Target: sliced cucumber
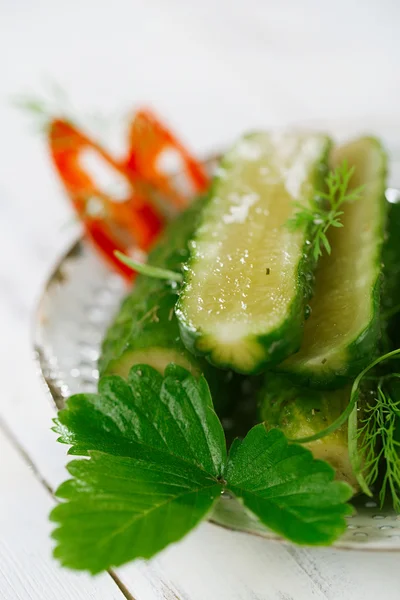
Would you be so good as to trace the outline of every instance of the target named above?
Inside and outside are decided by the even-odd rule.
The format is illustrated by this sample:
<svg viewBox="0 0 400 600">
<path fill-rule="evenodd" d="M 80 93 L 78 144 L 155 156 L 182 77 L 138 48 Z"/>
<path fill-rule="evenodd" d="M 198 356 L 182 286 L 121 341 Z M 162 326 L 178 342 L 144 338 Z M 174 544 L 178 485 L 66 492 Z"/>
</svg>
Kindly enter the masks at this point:
<svg viewBox="0 0 400 600">
<path fill-rule="evenodd" d="M 176 283 L 139 275 L 131 292 L 125 299 L 115 319 L 109 328 L 103 341 L 102 352 L 99 362 L 100 375 L 116 373 L 125 378 L 134 364 L 148 364 L 163 373 L 167 365 L 172 362 L 184 367 L 196 375 L 204 373 L 212 392 L 216 408 L 220 413 L 230 403 L 233 396 L 233 390 L 240 390 L 240 381 L 230 372 L 217 371 L 204 360 L 196 358 L 187 351 L 180 339 L 178 323 L 174 313 L 174 308 L 179 288 Z M 149 264 L 178 272 L 188 255 L 188 240 L 192 234 L 203 203 L 201 198 L 184 213 L 171 223 L 160 241 L 149 257 Z"/>
<path fill-rule="evenodd" d="M 355 165 L 355 172 L 350 183 L 353 189 L 361 184 L 365 186 L 360 198 L 354 202 L 343 205 L 342 228 L 331 228 L 327 234 L 332 249 L 330 255 L 324 253 L 317 266 L 314 295 L 310 302 L 311 314 L 305 325 L 303 342 L 300 351 L 281 364 L 278 370 L 287 372 L 296 381 L 318 387 L 337 387 L 343 384 L 347 378 L 357 375 L 372 359 L 377 351 L 380 332 L 379 316 L 381 273 L 381 255 L 386 213 L 385 189 L 386 173 L 386 155 L 379 141 L 373 138 L 365 137 L 334 149 L 331 158 L 332 169 L 339 165 L 346 159 L 349 165 Z"/>
<path fill-rule="evenodd" d="M 347 406 L 350 396 L 351 386 L 335 390 L 317 390 L 294 385 L 285 375 L 267 373 L 265 379 L 265 384 L 260 394 L 259 409 L 260 419 L 264 421 L 267 429 L 277 427 L 283 431 L 288 438 L 293 440 L 310 436 L 320 432 L 337 419 Z M 339 429 L 323 438 L 304 444 L 312 451 L 315 458 L 327 461 L 336 471 L 337 478 L 346 481 L 357 489 L 357 482 L 351 466 L 348 449 L 347 423 Z"/>
<path fill-rule="evenodd" d="M 178 302 L 176 311 L 180 324 L 182 338 L 187 348 L 196 355 L 205 355 L 212 364 L 221 367 L 229 367 L 241 373 L 254 373 L 279 362 L 299 348 L 302 336 L 305 303 L 310 291 L 313 264 L 308 255 L 307 228 L 293 232 L 285 225 L 296 209 L 293 201 L 306 205 L 323 183 L 324 170 L 330 145 L 329 138 L 321 134 L 281 134 L 256 133 L 243 137 L 225 156 L 213 184 L 208 202 L 191 246 L 191 258 L 186 268 L 184 286 Z"/>
</svg>

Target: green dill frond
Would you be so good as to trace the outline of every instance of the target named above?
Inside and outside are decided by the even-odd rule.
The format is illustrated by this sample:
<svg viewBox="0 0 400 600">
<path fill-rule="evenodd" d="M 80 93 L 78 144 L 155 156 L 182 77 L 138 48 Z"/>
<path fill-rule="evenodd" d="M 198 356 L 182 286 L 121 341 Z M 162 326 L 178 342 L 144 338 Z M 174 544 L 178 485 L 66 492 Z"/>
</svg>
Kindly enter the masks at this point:
<svg viewBox="0 0 400 600">
<path fill-rule="evenodd" d="M 400 513 L 400 396 L 397 400 L 395 392 L 388 384 L 390 378 L 398 377 L 398 373 L 381 378 L 377 387 L 374 402 L 367 405 L 364 410 L 364 417 L 360 419 L 357 435 L 359 461 L 361 465 L 361 473 L 369 488 L 378 480 L 379 475 L 384 474 L 380 485 L 379 500 L 382 508 L 388 496 L 390 496 L 395 510 Z"/>
<path fill-rule="evenodd" d="M 364 186 L 360 186 L 350 191 L 348 189 L 350 181 L 355 171 L 355 167 L 349 167 L 346 160 L 333 171 L 330 171 L 325 180 L 326 187 L 326 191 L 319 192 L 316 197 L 311 199 L 308 207 L 305 207 L 298 202 L 294 203 L 297 209 L 294 215 L 287 222 L 287 226 L 292 231 L 306 227 L 310 227 L 311 231 L 312 245 L 312 255 L 315 261 L 322 255 L 324 249 L 329 255 L 331 252 L 331 247 L 327 234 L 330 227 L 334 227 L 338 228 L 343 227 L 340 218 L 343 214 L 343 210 L 339 210 L 345 202 L 352 202 L 358 199 Z"/>
</svg>

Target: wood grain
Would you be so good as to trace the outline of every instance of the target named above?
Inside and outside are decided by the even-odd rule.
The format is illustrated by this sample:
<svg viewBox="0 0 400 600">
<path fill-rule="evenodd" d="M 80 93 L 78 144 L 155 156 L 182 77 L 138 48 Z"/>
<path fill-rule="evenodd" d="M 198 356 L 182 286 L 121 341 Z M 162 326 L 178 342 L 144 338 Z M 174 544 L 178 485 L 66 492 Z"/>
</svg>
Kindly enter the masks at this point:
<svg viewBox="0 0 400 600">
<path fill-rule="evenodd" d="M 6 600 L 87 600 L 124 600 L 124 596 L 108 574 L 93 578 L 83 573 L 75 573 L 61 568 L 51 557 L 50 525 L 48 515 L 54 501 L 44 486 L 39 482 L 30 468 L 0 428 L 0 479 L 1 483 L 0 502 L 0 598 Z"/>
<path fill-rule="evenodd" d="M 181 543 L 164 551 L 160 556 L 149 563 L 131 565 L 119 570 L 119 575 L 136 597 L 145 600 L 162 599 L 169 596 L 163 595 L 165 588 L 171 589 L 180 600 L 203 600 L 209 598 L 224 600 L 308 600 L 314 599 L 339 600 L 374 600 L 384 592 L 384 600 L 398 600 L 400 587 L 399 558 L 397 554 L 338 551 L 327 549 L 304 549 L 267 541 L 244 534 L 230 532 L 209 524 L 204 524 Z"/>
</svg>

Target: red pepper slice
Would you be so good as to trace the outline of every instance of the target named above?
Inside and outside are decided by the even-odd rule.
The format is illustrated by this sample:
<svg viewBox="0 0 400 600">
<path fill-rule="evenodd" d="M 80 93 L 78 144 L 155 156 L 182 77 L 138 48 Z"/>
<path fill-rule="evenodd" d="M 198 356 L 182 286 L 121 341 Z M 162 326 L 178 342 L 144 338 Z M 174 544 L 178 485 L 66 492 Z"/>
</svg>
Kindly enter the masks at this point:
<svg viewBox="0 0 400 600">
<path fill-rule="evenodd" d="M 114 256 L 115 249 L 127 254 L 135 247 L 147 252 L 163 228 L 164 220 L 152 202 L 153 193 L 156 192 L 180 210 L 187 205 L 188 199 L 178 188 L 175 182 L 160 170 L 160 157 L 165 150 L 172 150 L 177 153 L 182 162 L 184 170 L 196 193 L 204 192 L 208 185 L 208 177 L 204 168 L 163 125 L 149 110 L 140 110 L 133 118 L 129 132 L 129 151 L 126 159 L 118 162 L 98 144 L 80 131 L 65 119 L 55 119 L 50 123 L 49 139 L 50 153 L 58 173 L 78 215 L 82 222 L 87 236 L 108 262 L 112 266 L 127 279 L 131 280 L 134 273 Z M 88 149 L 95 151 L 104 160 L 126 178 L 132 192 L 124 202 L 117 202 L 110 196 L 101 191 L 82 166 L 81 161 L 82 152 Z M 100 203 L 101 211 L 97 216 L 88 212 L 88 201 L 94 198 Z"/>
<path fill-rule="evenodd" d="M 194 158 L 152 112 L 143 109 L 138 111 L 132 121 L 129 133 L 129 151 L 125 163 L 127 169 L 132 175 L 134 181 L 138 179 L 150 184 L 172 202 L 177 208 L 181 209 L 187 205 L 188 199 L 177 187 L 172 179 L 161 171 L 159 161 L 160 157 L 164 151 L 171 150 L 177 153 L 182 162 L 183 168 L 196 193 L 202 193 L 207 189 L 209 181 L 208 175 L 201 163 Z"/>
<path fill-rule="evenodd" d="M 163 228 L 163 220 L 154 207 L 145 199 L 136 193 L 131 182 L 132 194 L 125 202 L 117 202 L 100 190 L 85 171 L 80 162 L 82 150 L 92 149 L 120 173 L 127 177 L 126 170 L 116 161 L 98 144 L 90 139 L 67 121 L 57 119 L 51 123 L 49 135 L 50 151 L 54 164 L 77 213 L 83 224 L 87 235 L 108 262 L 128 279 L 132 279 L 132 271 L 114 257 L 114 249 L 127 253 L 134 245 L 147 252 Z M 89 215 L 87 209 L 88 201 L 94 198 L 101 201 L 102 211 L 99 216 Z"/>
</svg>

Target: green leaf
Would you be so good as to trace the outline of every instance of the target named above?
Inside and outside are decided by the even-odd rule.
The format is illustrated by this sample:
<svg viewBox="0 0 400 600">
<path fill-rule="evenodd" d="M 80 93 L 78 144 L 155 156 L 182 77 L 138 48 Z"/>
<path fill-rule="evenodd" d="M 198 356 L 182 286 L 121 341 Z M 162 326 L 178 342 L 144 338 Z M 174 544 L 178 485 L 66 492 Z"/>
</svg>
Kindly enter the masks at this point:
<svg viewBox="0 0 400 600">
<path fill-rule="evenodd" d="M 183 368 L 173 365 L 167 367 L 164 378 L 154 369 L 147 365 L 135 365 L 130 372 L 128 382 L 116 375 L 104 377 L 99 381 L 99 394 L 79 394 L 71 397 L 67 403 L 67 408 L 59 412 L 59 417 L 55 421 L 54 431 L 60 434 L 58 441 L 72 445 L 69 454 L 85 456 L 89 450 L 99 450 L 118 456 L 137 457 L 139 453 L 159 450 L 173 454 L 193 463 L 217 477 L 222 471 L 226 458 L 226 449 L 223 429 L 214 410 L 207 382 L 203 377 L 196 379 Z M 177 393 L 175 398 L 170 394 Z"/>
<path fill-rule="evenodd" d="M 196 379 L 181 367 L 169 364 L 163 376 L 149 366 L 139 365 L 132 368 L 127 382 L 118 376 L 104 377 L 99 384 L 99 394 L 78 394 L 68 400 L 66 409 L 60 412 L 55 428 L 60 435 L 59 441 L 71 444 L 70 453 L 84 455 L 89 459 L 72 461 L 67 467 L 72 478 L 61 485 L 55 494 L 64 501 L 53 510 L 50 518 L 58 524 L 52 536 L 58 541 L 54 553 L 63 565 L 96 573 L 136 558 L 149 558 L 170 544 L 180 539 L 206 517 L 224 489 L 229 490 L 268 527 L 296 543 L 326 544 L 334 540 L 345 528 L 344 516 L 352 510 L 345 504 L 352 491 L 346 484 L 332 481 L 334 470 L 326 463 L 314 460 L 310 452 L 302 447 L 288 442 L 282 433 L 275 429 L 268 433 L 262 424 L 253 428 L 243 441 L 234 440 L 227 460 L 223 429 L 214 411 L 208 387 L 204 378 Z"/>
<path fill-rule="evenodd" d="M 71 568 L 88 570 L 94 574 L 113 566 L 117 566 L 139 557 L 150 558 L 169 544 L 182 538 L 206 516 L 221 493 L 221 485 L 199 469 L 182 465 L 182 461 L 173 460 L 157 463 L 93 452 L 90 460 L 77 460 L 70 463 L 68 470 L 74 478 L 61 485 L 56 495 L 67 500 L 52 511 L 50 518 L 60 524 L 53 534 L 58 543 L 54 553 L 63 565 Z"/>
<path fill-rule="evenodd" d="M 65 410 L 60 412 L 55 429 L 60 435 L 60 442 L 72 444 L 71 453 L 89 456 L 89 460 L 77 460 L 70 463 L 68 469 L 73 478 L 60 486 L 55 495 L 67 501 L 53 510 L 50 518 L 59 524 L 53 535 L 58 543 L 54 553 L 63 565 L 96 573 L 139 557 L 149 558 L 169 544 L 182 538 L 209 512 L 223 489 L 220 480 L 226 460 L 225 440 L 222 427 L 214 411 L 208 387 L 204 378 L 196 379 L 184 369 L 173 365 L 168 366 L 163 377 L 151 367 L 142 364 L 131 369 L 128 382 L 117 376 L 106 377 L 99 382 L 99 394 L 80 394 L 69 399 Z"/>
<path fill-rule="evenodd" d="M 324 246 L 327 253 L 330 254 L 331 252 L 331 246 L 325 233 L 323 232 L 320 233 L 320 238 Z"/>
<path fill-rule="evenodd" d="M 296 444 L 289 444 L 283 433 L 276 429 L 267 432 L 263 424 L 259 424 L 252 429 L 241 444 L 235 446 L 233 456 L 229 461 L 225 475 L 228 489 L 266 526 L 288 539 L 300 544 L 327 545 L 337 538 L 346 528 L 345 516 L 352 513 L 352 507 L 346 503 L 352 495 L 352 489 L 346 483 L 334 481 L 334 470 L 325 462 L 314 459 L 310 451 Z"/>
</svg>

